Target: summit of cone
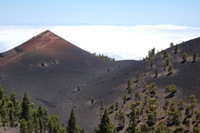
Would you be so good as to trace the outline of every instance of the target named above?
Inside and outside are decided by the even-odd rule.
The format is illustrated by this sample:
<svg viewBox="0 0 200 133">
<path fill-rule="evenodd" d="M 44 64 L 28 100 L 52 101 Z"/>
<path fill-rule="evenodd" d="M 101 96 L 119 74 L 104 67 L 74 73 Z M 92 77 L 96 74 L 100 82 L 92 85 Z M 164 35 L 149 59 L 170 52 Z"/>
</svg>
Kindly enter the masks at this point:
<svg viewBox="0 0 200 133">
<path fill-rule="evenodd" d="M 31 50 L 34 49 L 49 47 L 52 47 L 56 49 L 60 49 L 64 47 L 66 47 L 66 45 L 71 45 L 69 44 L 73 45 L 72 44 L 65 40 L 60 37 L 54 33 L 49 30 L 47 30 L 41 33 L 36 36 L 35 36 L 29 40 L 25 42 L 19 46 L 14 49 L 18 52 L 26 52 Z"/>
<path fill-rule="evenodd" d="M 47 30 L 33 37 L 27 41 L 16 47 L 6 52 L 0 54 L 1 58 L 0 63 L 1 66 L 7 65 L 8 63 L 12 63 L 12 61 L 23 62 L 23 65 L 26 64 L 28 65 L 29 63 L 31 64 L 36 63 L 34 64 L 41 62 L 42 60 L 50 62 L 52 62 L 52 60 L 60 60 L 58 61 L 64 63 L 68 62 L 68 67 L 71 66 L 71 68 L 75 68 L 74 63 L 76 62 L 84 68 L 85 67 L 89 65 L 87 64 L 92 64 L 97 66 L 98 67 L 104 67 L 101 65 L 106 63 L 97 57 L 78 47 L 66 40 L 60 37 L 49 30 Z M 93 68 L 95 68 L 94 65 Z"/>
</svg>

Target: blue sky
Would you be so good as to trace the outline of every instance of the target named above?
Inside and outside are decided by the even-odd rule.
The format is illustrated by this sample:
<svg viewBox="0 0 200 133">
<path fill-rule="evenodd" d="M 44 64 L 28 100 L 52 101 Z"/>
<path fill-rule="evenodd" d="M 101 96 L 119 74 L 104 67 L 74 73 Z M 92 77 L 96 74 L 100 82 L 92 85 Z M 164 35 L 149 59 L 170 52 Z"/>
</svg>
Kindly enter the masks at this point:
<svg viewBox="0 0 200 133">
<path fill-rule="evenodd" d="M 55 0 L 57 1 L 49 0 L 30 0 L 32 1 L 24 0 L 0 0 L 0 24 L 9 24 L 32 25 L 71 25 L 152 25 L 163 24 L 178 25 L 198 27 L 200 26 L 200 17 L 199 17 L 200 7 L 199 9 L 200 1 L 198 0 Z"/>
<path fill-rule="evenodd" d="M 81 48 L 87 51 L 105 54 L 118 60 L 125 59 L 140 59 L 146 56 L 149 50 L 154 47 L 159 51 L 169 47 L 171 42 L 177 44 L 200 36 L 200 19 L 199 15 L 200 11 L 199 4 L 200 6 L 200 0 L 28 0 L 0 0 L 0 52 L 4 52 L 21 44 L 36 35 L 48 29 L 52 31 L 56 34 L 69 41 Z"/>
</svg>

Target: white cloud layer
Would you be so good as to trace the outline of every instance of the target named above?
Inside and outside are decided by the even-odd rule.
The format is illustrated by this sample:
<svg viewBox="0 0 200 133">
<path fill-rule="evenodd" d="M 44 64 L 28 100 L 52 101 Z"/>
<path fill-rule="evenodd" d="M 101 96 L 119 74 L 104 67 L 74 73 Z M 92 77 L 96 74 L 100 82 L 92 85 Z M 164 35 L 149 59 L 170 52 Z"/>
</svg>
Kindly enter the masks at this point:
<svg viewBox="0 0 200 133">
<path fill-rule="evenodd" d="M 117 60 L 126 59 L 139 59 L 145 57 L 150 49 L 154 47 L 158 50 L 164 49 L 170 46 L 171 41 L 175 44 L 195 38 L 200 36 L 200 28 L 188 27 L 184 26 L 166 25 L 148 25 L 126 26 L 101 26 L 97 25 L 89 26 L 9 26 L 5 25 L 0 27 L 0 52 L 6 51 L 21 44 L 36 35 L 43 31 L 48 29 L 79 47 L 87 51 L 105 54 Z"/>
</svg>

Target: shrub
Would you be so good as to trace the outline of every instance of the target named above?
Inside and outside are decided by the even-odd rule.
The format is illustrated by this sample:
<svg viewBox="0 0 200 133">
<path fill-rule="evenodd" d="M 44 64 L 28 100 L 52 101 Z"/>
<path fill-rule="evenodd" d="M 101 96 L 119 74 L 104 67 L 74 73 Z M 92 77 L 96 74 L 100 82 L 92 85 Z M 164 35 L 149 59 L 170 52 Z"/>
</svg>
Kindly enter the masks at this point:
<svg viewBox="0 0 200 133">
<path fill-rule="evenodd" d="M 158 77 L 158 67 L 155 71 L 155 77 Z"/>
<path fill-rule="evenodd" d="M 126 103 L 127 98 L 126 95 L 123 95 L 122 97 L 123 103 Z"/>
<path fill-rule="evenodd" d="M 165 50 L 164 53 L 164 58 L 169 57 L 169 54 L 167 50 Z"/>
<path fill-rule="evenodd" d="M 176 85 L 172 84 L 165 87 L 167 88 L 165 88 L 166 92 L 168 92 L 172 94 L 176 93 L 177 92 L 177 88 Z"/>
<path fill-rule="evenodd" d="M 80 91 L 80 86 L 77 86 L 77 91 Z"/>
<path fill-rule="evenodd" d="M 178 51 L 178 45 L 176 45 L 174 51 L 174 53 L 177 53 Z"/>
<path fill-rule="evenodd" d="M 144 77 L 147 73 L 147 68 L 145 68 L 144 75 Z"/>
<path fill-rule="evenodd" d="M 43 59 L 40 64 L 41 64 L 41 66 L 45 67 L 45 61 Z"/>
<path fill-rule="evenodd" d="M 172 64 L 169 66 L 168 73 L 169 75 L 174 73 L 173 65 Z"/>
<path fill-rule="evenodd" d="M 171 41 L 170 46 L 171 47 L 175 46 L 174 45 Z"/>
<path fill-rule="evenodd" d="M 94 103 L 94 98 L 92 98 L 91 101 L 91 103 Z"/>
<path fill-rule="evenodd" d="M 104 109 L 104 102 L 102 98 L 101 103 L 101 109 Z"/>
<path fill-rule="evenodd" d="M 152 60 L 150 60 L 150 67 L 153 68 L 153 64 L 154 65 Z"/>
<path fill-rule="evenodd" d="M 165 64 L 167 67 L 170 63 L 170 58 L 168 57 L 166 58 L 165 59 Z"/>
<path fill-rule="evenodd" d="M 195 51 L 193 55 L 193 62 L 195 62 L 197 57 L 197 51 Z"/>
<path fill-rule="evenodd" d="M 148 56 L 150 60 L 153 56 L 154 58 L 155 52 L 155 48 L 151 49 L 148 53 Z"/>
<path fill-rule="evenodd" d="M 54 63 L 52 64 L 57 64 L 58 60 L 56 59 L 55 58 L 52 62 Z"/>
<path fill-rule="evenodd" d="M 195 104 L 197 101 L 196 97 L 194 96 L 196 95 L 190 95 L 190 103 Z"/>
<path fill-rule="evenodd" d="M 140 78 L 140 71 L 139 70 L 135 72 L 135 78 L 136 82 L 139 82 Z"/>
<path fill-rule="evenodd" d="M 188 56 L 186 52 L 185 51 L 182 55 L 182 61 L 185 62 L 187 61 Z"/>
</svg>

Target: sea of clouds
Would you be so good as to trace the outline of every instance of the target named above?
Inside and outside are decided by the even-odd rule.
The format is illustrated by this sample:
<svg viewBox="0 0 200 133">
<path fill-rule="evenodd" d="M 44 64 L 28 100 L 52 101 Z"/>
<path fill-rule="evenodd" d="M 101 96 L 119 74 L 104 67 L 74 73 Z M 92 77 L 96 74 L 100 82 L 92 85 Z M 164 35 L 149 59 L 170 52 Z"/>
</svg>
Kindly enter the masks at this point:
<svg viewBox="0 0 200 133">
<path fill-rule="evenodd" d="M 173 25 L 147 25 L 125 26 L 99 25 L 83 26 L 24 26 L 20 26 L 0 25 L 0 53 L 4 52 L 17 46 L 21 44 L 36 35 L 48 29 L 50 30 L 59 36 L 65 39 L 79 47 L 83 49 L 92 53 L 96 52 L 98 55 L 98 53 L 107 55 L 118 60 L 134 59 L 139 60 L 146 56 L 150 49 L 155 48 L 159 51 L 169 47 L 171 42 L 178 44 L 185 41 L 195 38 L 200 37 L 200 28 L 198 27 L 177 26 Z"/>
</svg>

